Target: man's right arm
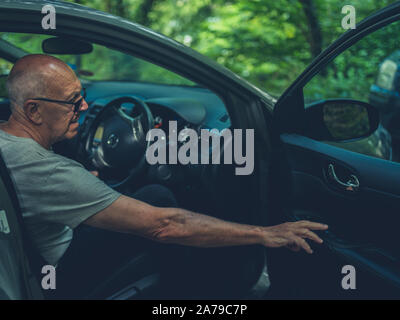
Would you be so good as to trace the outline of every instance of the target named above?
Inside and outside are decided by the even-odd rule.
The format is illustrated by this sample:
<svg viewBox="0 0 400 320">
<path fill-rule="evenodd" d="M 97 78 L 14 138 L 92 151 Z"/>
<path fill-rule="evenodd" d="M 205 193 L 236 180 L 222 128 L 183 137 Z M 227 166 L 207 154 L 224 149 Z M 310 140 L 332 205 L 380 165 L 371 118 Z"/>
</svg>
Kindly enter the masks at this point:
<svg viewBox="0 0 400 320">
<path fill-rule="evenodd" d="M 280 247 L 285 246 L 295 251 L 303 249 L 309 253 L 313 251 L 304 239 L 306 238 L 322 244 L 322 240 L 311 230 L 326 230 L 328 226 L 307 221 L 302 221 L 269 227 L 256 226 L 234 223 L 179 208 L 163 208 L 155 207 L 138 200 L 125 196 L 121 196 L 109 206 L 85 221 L 89 225 L 114 231 L 135 234 L 155 241 L 201 247 L 216 247 L 242 245 L 259 244 L 269 247 Z"/>
</svg>

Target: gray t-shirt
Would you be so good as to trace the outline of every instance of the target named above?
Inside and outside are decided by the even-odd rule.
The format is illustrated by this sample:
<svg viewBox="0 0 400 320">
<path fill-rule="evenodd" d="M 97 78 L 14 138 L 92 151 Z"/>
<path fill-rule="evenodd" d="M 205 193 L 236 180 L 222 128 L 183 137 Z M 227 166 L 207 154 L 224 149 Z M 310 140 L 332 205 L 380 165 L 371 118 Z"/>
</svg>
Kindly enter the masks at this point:
<svg viewBox="0 0 400 320">
<path fill-rule="evenodd" d="M 28 235 L 43 257 L 49 264 L 56 265 L 59 260 L 67 249 L 72 239 L 74 228 L 87 219 L 113 203 L 121 194 L 110 188 L 99 179 L 85 169 L 80 163 L 59 155 L 50 150 L 45 149 L 32 139 L 17 137 L 0 130 L 0 148 L 14 184 L 20 204 Z"/>
</svg>

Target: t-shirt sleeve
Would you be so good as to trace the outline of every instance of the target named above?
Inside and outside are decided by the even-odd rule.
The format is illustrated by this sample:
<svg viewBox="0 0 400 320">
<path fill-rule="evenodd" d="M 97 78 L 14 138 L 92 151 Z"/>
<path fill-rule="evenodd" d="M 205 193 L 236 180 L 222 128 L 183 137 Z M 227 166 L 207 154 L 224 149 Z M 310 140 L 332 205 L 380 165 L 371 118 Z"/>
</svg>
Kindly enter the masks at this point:
<svg viewBox="0 0 400 320">
<path fill-rule="evenodd" d="M 47 177 L 41 190 L 40 205 L 41 211 L 38 218 L 49 222 L 63 224 L 68 226 L 73 229 L 90 217 L 111 205 L 121 194 L 108 186 L 105 183 L 85 169 L 82 165 L 74 161 L 62 161 L 56 165 L 52 171 Z"/>
</svg>

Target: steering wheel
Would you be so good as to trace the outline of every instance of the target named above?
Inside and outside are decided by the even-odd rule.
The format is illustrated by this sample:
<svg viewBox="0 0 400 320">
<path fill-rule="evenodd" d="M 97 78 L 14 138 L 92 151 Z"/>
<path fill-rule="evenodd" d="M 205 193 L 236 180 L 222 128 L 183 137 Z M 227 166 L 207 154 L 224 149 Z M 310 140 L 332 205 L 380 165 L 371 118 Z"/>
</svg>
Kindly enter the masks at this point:
<svg viewBox="0 0 400 320">
<path fill-rule="evenodd" d="M 130 181 L 145 169 L 146 164 L 145 157 L 145 153 L 149 145 L 150 141 L 146 141 L 146 133 L 155 126 L 153 116 L 149 108 L 145 102 L 138 98 L 126 96 L 111 101 L 100 111 L 92 122 L 89 129 L 85 146 L 86 151 L 89 156 L 89 161 L 98 169 L 100 174 L 104 173 L 103 181 L 111 187 L 118 187 Z M 135 105 L 132 112 L 126 112 L 122 106 L 127 103 Z M 116 178 L 110 178 L 114 172 L 123 172 L 123 177 Z"/>
</svg>

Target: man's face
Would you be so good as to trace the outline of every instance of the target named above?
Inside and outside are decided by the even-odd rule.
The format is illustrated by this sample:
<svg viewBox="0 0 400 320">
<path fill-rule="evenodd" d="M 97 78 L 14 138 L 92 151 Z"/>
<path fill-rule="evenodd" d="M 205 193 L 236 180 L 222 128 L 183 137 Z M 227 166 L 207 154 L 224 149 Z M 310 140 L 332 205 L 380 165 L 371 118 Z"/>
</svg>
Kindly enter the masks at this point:
<svg viewBox="0 0 400 320">
<path fill-rule="evenodd" d="M 79 123 L 78 122 L 80 112 L 87 110 L 88 106 L 85 100 L 83 98 L 81 106 L 78 112 L 74 113 L 74 105 L 70 104 L 64 104 L 53 102 L 41 102 L 42 109 L 41 111 L 41 115 L 44 124 L 50 136 L 50 140 L 54 143 L 61 140 L 73 138 L 78 132 Z M 73 102 L 77 102 L 78 100 L 82 99 L 81 92 L 82 87 L 80 82 L 75 76 L 73 81 L 62 81 L 65 83 L 59 83 L 51 95 L 51 99 Z"/>
</svg>

